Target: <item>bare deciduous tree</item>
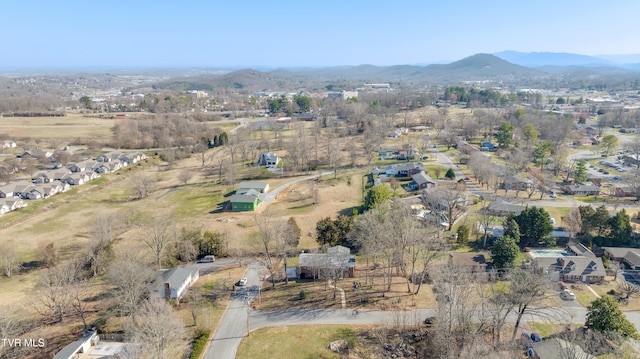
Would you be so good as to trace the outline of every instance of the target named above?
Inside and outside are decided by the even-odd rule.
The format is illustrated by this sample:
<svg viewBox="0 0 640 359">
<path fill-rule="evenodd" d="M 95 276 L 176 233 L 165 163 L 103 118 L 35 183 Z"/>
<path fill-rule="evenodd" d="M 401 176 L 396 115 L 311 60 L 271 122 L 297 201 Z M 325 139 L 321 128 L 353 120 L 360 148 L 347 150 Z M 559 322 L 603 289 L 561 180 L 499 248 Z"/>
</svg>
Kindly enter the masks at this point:
<svg viewBox="0 0 640 359">
<path fill-rule="evenodd" d="M 79 274 L 79 267 L 75 261 L 49 269 L 45 269 L 42 273 L 40 281 L 37 286 L 34 298 L 35 302 L 35 310 L 47 318 L 51 318 L 55 322 L 61 322 L 69 310 L 72 300 L 72 296 L 68 289 L 76 280 Z"/>
<path fill-rule="evenodd" d="M 192 178 L 193 176 L 193 171 L 192 171 L 188 169 L 182 169 L 178 175 L 178 178 L 182 184 L 183 183 L 186 187 L 188 183 Z"/>
<path fill-rule="evenodd" d="M 0 264 L 6 277 L 10 277 L 14 274 L 20 270 L 20 262 L 18 254 L 14 247 L 5 244 L 5 245 L 0 246 Z"/>
<path fill-rule="evenodd" d="M 150 249 L 154 255 L 156 266 L 159 268 L 161 264 L 162 257 L 166 249 L 172 241 L 176 239 L 175 227 L 172 215 L 169 211 L 165 213 L 156 213 L 150 218 L 144 226 L 142 242 L 144 242 Z"/>
<path fill-rule="evenodd" d="M 116 260 L 108 267 L 108 279 L 116 288 L 116 296 L 123 312 L 135 317 L 135 313 L 139 305 L 144 298 L 148 297 L 151 290 L 151 284 L 154 279 L 154 272 L 136 253 L 124 252 L 117 255 Z"/>
<path fill-rule="evenodd" d="M 140 173 L 139 173 L 131 177 L 131 189 L 134 199 L 143 199 L 149 196 L 153 189 L 154 183 L 150 176 Z"/>
<path fill-rule="evenodd" d="M 255 220 L 258 228 L 257 239 L 259 253 L 261 254 L 259 260 L 261 263 L 269 272 L 271 279 L 272 288 L 275 288 L 276 274 L 280 265 L 280 261 L 285 249 L 285 242 L 282 233 L 282 223 L 276 222 L 276 220 L 267 213 L 263 213 L 263 216 L 255 216 Z"/>
<path fill-rule="evenodd" d="M 134 325 L 132 329 L 134 336 L 135 343 L 138 344 L 142 352 L 142 357 L 146 357 L 158 359 L 165 359 L 182 358 L 188 347 L 188 336 L 184 327 L 182 320 L 168 303 L 157 296 L 152 296 L 142 303 L 139 311 L 137 320 L 133 321 Z"/>
</svg>

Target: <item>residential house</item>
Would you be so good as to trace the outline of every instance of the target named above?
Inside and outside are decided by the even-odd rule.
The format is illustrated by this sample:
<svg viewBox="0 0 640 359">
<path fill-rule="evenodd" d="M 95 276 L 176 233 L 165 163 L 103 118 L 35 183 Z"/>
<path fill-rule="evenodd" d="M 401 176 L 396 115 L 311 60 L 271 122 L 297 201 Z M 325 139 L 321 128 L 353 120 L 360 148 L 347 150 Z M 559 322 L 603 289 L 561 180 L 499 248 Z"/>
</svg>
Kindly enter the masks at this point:
<svg viewBox="0 0 640 359">
<path fill-rule="evenodd" d="M 480 145 L 480 150 L 483 151 L 491 151 L 489 152 L 497 151 L 497 149 L 494 144 L 493 144 L 489 141 L 482 141 Z"/>
<path fill-rule="evenodd" d="M 247 192 L 252 189 L 258 192 L 263 194 L 268 192 L 269 190 L 269 184 L 264 182 L 241 182 L 239 185 L 237 191 L 236 189 L 236 194 L 243 194 Z"/>
<path fill-rule="evenodd" d="M 505 202 L 501 201 L 493 201 L 485 208 L 481 211 L 487 211 L 489 214 L 497 216 L 505 216 L 511 213 L 515 215 L 519 215 L 525 208 L 525 206 L 518 205 Z"/>
<path fill-rule="evenodd" d="M 355 256 L 350 254 L 350 249 L 343 246 L 335 246 L 327 249 L 327 253 L 301 253 L 299 256 L 298 274 L 299 278 L 327 278 L 336 274 L 339 277 L 348 277 L 350 278 L 355 276 L 355 267 L 356 265 Z M 334 271 L 340 271 L 337 273 Z"/>
<path fill-rule="evenodd" d="M 119 170 L 123 167 L 123 163 L 125 165 L 127 164 L 118 159 L 115 159 L 115 160 L 104 162 L 100 164 L 96 169 L 95 167 L 95 172 L 101 174 L 111 173 L 115 172 Z"/>
<path fill-rule="evenodd" d="M 636 196 L 632 188 L 628 186 L 618 186 L 620 187 L 615 187 L 614 192 L 614 196 L 617 197 L 632 197 Z"/>
<path fill-rule="evenodd" d="M 455 252 L 449 254 L 448 263 L 450 267 L 470 273 L 487 273 L 487 265 L 486 260 L 483 254 L 471 253 L 461 253 Z"/>
<path fill-rule="evenodd" d="M 573 141 L 573 145 L 576 146 L 582 146 L 591 145 L 593 144 L 593 140 L 590 138 L 586 137 L 582 137 Z"/>
<path fill-rule="evenodd" d="M 428 175 L 423 171 L 420 172 L 412 175 L 411 177 L 413 181 L 409 183 L 409 187 L 413 190 L 420 190 L 436 186 L 436 182 Z"/>
<path fill-rule="evenodd" d="M 26 207 L 27 204 L 21 199 L 19 198 L 13 198 L 9 199 L 0 199 L 0 204 L 4 204 L 8 207 L 9 211 L 13 211 L 21 208 Z"/>
<path fill-rule="evenodd" d="M 599 283 L 603 281 L 606 274 L 601 258 L 597 258 L 578 256 L 565 256 L 560 258 L 546 257 L 538 257 L 534 260 L 538 266 L 543 269 L 546 278 L 552 281 L 574 282 Z"/>
<path fill-rule="evenodd" d="M 257 164 L 260 166 L 264 166 L 270 168 L 275 168 L 280 161 L 279 157 L 276 153 L 272 152 L 260 152 Z"/>
<path fill-rule="evenodd" d="M 251 189 L 241 194 L 235 193 L 237 194 L 232 195 L 230 199 L 231 211 L 237 212 L 240 211 L 254 211 L 258 206 L 260 202 L 259 194 L 256 190 Z"/>
<path fill-rule="evenodd" d="M 13 190 L 13 196 L 19 198 L 26 199 L 28 194 L 33 187 L 33 184 L 29 182 L 25 181 L 20 181 L 12 183 L 14 187 Z"/>
<path fill-rule="evenodd" d="M 14 148 L 16 147 L 16 143 L 14 141 L 8 140 L 2 140 L 4 141 L 0 142 L 0 149 L 7 149 Z"/>
<path fill-rule="evenodd" d="M 308 112 L 310 113 L 295 114 L 294 117 L 296 120 L 301 121 L 312 121 L 316 119 L 316 116 L 312 113 Z"/>
<path fill-rule="evenodd" d="M 71 187 L 69 183 L 58 180 L 57 180 L 50 182 L 50 185 L 56 189 L 56 193 L 62 193 L 67 191 L 71 189 Z"/>
<path fill-rule="evenodd" d="M 35 150 L 26 150 L 21 154 L 18 156 L 23 159 L 28 158 L 38 159 L 39 158 L 48 158 L 52 156 L 54 152 L 50 151 L 42 150 L 37 149 Z"/>
<path fill-rule="evenodd" d="M 48 177 L 52 180 L 62 180 L 68 177 L 72 172 L 67 169 L 61 169 L 56 171 L 50 172 L 48 172 Z"/>
<path fill-rule="evenodd" d="M 424 167 L 421 163 L 411 162 L 403 163 L 394 164 L 387 166 L 385 174 L 390 175 L 394 175 L 398 177 L 410 177 L 413 175 L 424 171 Z"/>
<path fill-rule="evenodd" d="M 563 359 L 567 358 L 584 359 L 595 359 L 597 357 L 586 352 L 578 345 L 562 339 L 556 338 L 552 338 L 537 342 L 531 342 L 531 348 L 532 352 L 530 356 L 535 359 Z"/>
<path fill-rule="evenodd" d="M 64 179 L 66 183 L 76 186 L 82 185 L 87 181 L 86 179 L 86 175 L 84 175 L 80 173 L 76 173 L 70 175 Z"/>
<path fill-rule="evenodd" d="M 595 195 L 599 195 L 600 191 L 600 187 L 593 185 L 586 184 L 584 185 L 577 185 L 567 185 L 562 188 L 564 192 L 569 195 L 580 195 L 584 196 Z"/>
<path fill-rule="evenodd" d="M 0 188 L 0 198 L 13 198 L 14 196 L 14 190 L 15 186 L 11 184 L 6 184 L 8 185 L 2 186 Z"/>
<path fill-rule="evenodd" d="M 624 263 L 631 267 L 631 268 L 635 270 L 640 269 L 640 249 L 636 248 L 622 247 L 603 247 L 604 253 L 608 255 L 610 260 L 614 260 L 620 263 Z"/>
<path fill-rule="evenodd" d="M 44 192 L 40 189 L 34 186 L 33 186 L 28 190 L 30 191 L 26 194 L 24 198 L 27 199 L 32 200 L 36 200 L 44 198 Z"/>
<path fill-rule="evenodd" d="M 573 256 L 581 256 L 585 257 L 594 258 L 596 257 L 594 253 L 591 250 L 581 243 L 576 243 L 578 244 L 568 244 L 565 250 L 566 252 Z"/>
<path fill-rule="evenodd" d="M 144 153 L 129 153 L 125 154 L 122 154 L 119 158 L 123 163 L 130 164 L 134 164 L 140 161 L 145 160 L 148 158 Z M 123 167 L 125 166 L 127 165 L 123 165 Z"/>
<path fill-rule="evenodd" d="M 69 170 L 73 172 L 93 172 L 102 165 L 102 163 L 94 161 L 95 160 L 88 160 L 84 161 L 78 162 L 69 166 Z"/>
<path fill-rule="evenodd" d="M 585 132 L 587 136 L 593 136 L 597 135 L 597 129 L 590 127 L 590 126 L 585 128 Z"/>
<path fill-rule="evenodd" d="M 36 191 L 41 194 L 41 198 L 45 199 L 50 197 L 58 193 L 58 185 L 46 184 L 44 185 L 38 185 L 34 186 L 34 190 L 32 191 Z"/>
<path fill-rule="evenodd" d="M 10 212 L 10 209 L 8 205 L 2 200 L 0 200 L 0 215 L 2 215 L 6 213 Z"/>
<path fill-rule="evenodd" d="M 52 179 L 51 177 L 50 179 L 51 173 L 48 171 L 44 171 L 46 172 L 41 172 L 37 174 L 36 175 L 32 180 L 32 183 L 37 184 L 45 183 L 49 183 Z"/>
<path fill-rule="evenodd" d="M 180 300 L 186 292 L 186 291 L 199 277 L 199 269 L 194 266 L 187 265 L 183 266 L 180 266 L 173 269 L 163 269 L 156 271 L 156 289 L 158 293 L 162 298 Z"/>
<path fill-rule="evenodd" d="M 502 186 L 504 190 L 525 191 L 534 186 L 533 180 L 529 178 L 521 178 L 518 176 L 509 176 L 504 178 Z"/>
<path fill-rule="evenodd" d="M 98 343 L 99 339 L 96 329 L 91 329 L 83 334 L 82 337 L 66 346 L 53 357 L 53 359 L 74 359 L 82 357 L 90 358 L 89 354 Z M 81 356 L 81 354 L 85 354 L 88 356 Z"/>
<path fill-rule="evenodd" d="M 114 161 L 119 159 L 119 158 L 124 155 L 120 152 L 114 151 L 116 152 L 111 152 L 97 156 L 96 159 L 97 162 L 109 162 Z"/>
<path fill-rule="evenodd" d="M 622 159 L 625 165 L 626 164 L 628 166 L 636 166 L 636 167 L 640 166 L 640 156 L 633 154 L 629 155 L 624 155 Z"/>
</svg>

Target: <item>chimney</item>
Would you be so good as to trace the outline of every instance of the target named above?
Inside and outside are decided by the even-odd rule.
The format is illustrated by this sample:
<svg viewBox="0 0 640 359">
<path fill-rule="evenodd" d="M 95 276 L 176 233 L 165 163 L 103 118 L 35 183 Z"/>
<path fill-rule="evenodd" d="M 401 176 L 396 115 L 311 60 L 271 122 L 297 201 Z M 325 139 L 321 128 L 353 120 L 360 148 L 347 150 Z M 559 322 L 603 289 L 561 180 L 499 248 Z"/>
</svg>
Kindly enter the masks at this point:
<svg viewBox="0 0 640 359">
<path fill-rule="evenodd" d="M 171 293 L 170 284 L 168 283 L 164 283 L 164 298 L 168 300 L 171 298 Z"/>
<path fill-rule="evenodd" d="M 559 259 L 558 257 L 558 262 L 561 267 L 564 267 L 565 263 L 565 259 L 561 257 Z"/>
</svg>

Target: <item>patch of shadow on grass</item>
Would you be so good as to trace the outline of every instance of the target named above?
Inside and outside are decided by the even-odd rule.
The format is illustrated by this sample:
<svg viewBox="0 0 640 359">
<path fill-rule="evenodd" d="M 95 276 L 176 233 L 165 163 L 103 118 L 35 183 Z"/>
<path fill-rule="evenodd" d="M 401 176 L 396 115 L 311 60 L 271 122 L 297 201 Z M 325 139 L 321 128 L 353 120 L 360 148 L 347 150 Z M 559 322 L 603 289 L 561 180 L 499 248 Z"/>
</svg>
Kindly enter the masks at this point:
<svg viewBox="0 0 640 359">
<path fill-rule="evenodd" d="M 355 206 L 351 207 L 345 208 L 339 211 L 339 214 L 342 215 L 347 216 L 351 216 L 355 214 L 353 213 L 361 213 L 361 206 Z"/>
<path fill-rule="evenodd" d="M 209 212 L 209 214 L 219 214 L 228 211 L 230 206 L 230 202 L 224 202 L 220 204 L 215 209 Z"/>
<path fill-rule="evenodd" d="M 310 202 L 312 203 L 305 204 L 298 206 L 294 206 L 287 208 L 290 210 L 298 210 L 307 208 L 315 205 L 315 202 Z"/>
</svg>

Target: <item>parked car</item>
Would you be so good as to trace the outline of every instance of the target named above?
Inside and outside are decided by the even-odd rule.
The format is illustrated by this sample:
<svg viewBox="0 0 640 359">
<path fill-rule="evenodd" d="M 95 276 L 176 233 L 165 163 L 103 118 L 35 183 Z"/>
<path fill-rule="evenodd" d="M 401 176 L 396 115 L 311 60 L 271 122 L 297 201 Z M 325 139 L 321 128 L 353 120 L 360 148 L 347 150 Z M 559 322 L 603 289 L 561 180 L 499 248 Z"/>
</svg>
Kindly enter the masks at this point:
<svg viewBox="0 0 640 359">
<path fill-rule="evenodd" d="M 575 300 L 576 298 L 575 294 L 570 290 L 569 289 L 565 289 L 561 291 L 560 296 L 562 299 L 567 300 Z"/>
<path fill-rule="evenodd" d="M 541 342 L 542 340 L 541 336 L 537 333 L 531 333 L 531 340 L 534 342 Z"/>
<path fill-rule="evenodd" d="M 201 259 L 196 262 L 199 263 L 208 263 L 215 262 L 215 258 L 214 255 L 206 255 Z"/>
<path fill-rule="evenodd" d="M 431 326 L 436 323 L 435 322 L 436 318 L 434 317 L 428 317 L 424 319 L 423 324 L 430 326 Z"/>
<path fill-rule="evenodd" d="M 242 286 L 246 285 L 247 281 L 247 277 L 243 278 L 236 283 L 237 286 Z"/>
</svg>

